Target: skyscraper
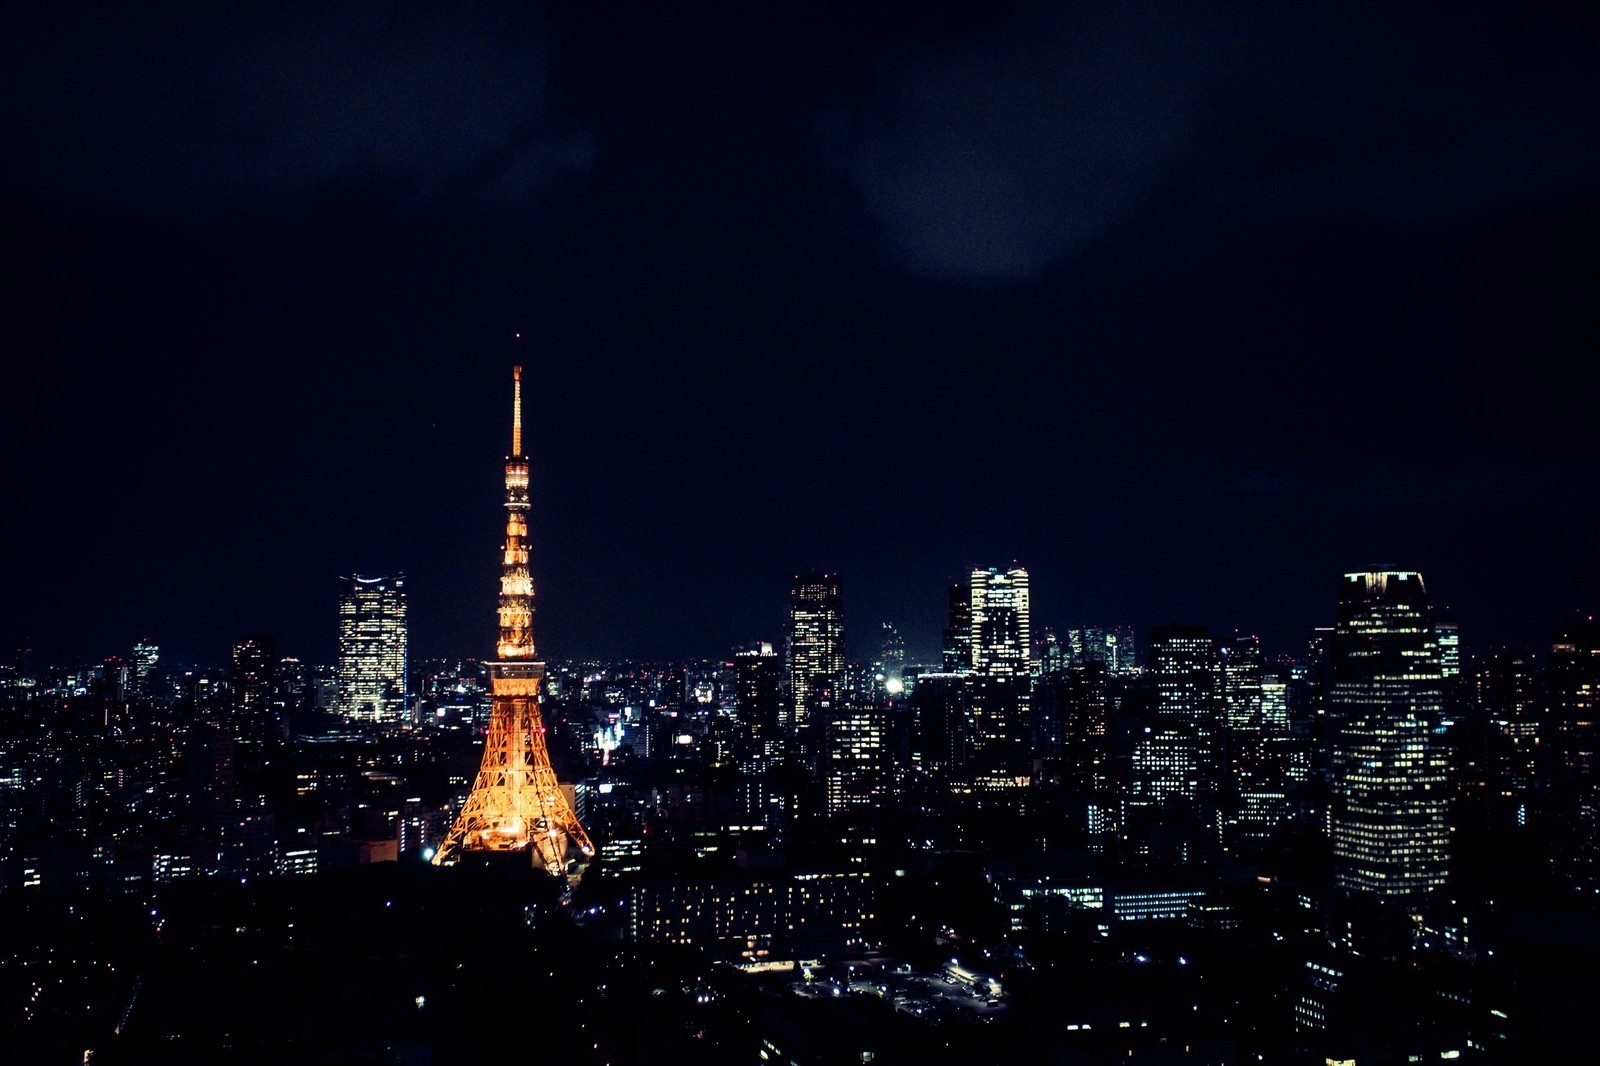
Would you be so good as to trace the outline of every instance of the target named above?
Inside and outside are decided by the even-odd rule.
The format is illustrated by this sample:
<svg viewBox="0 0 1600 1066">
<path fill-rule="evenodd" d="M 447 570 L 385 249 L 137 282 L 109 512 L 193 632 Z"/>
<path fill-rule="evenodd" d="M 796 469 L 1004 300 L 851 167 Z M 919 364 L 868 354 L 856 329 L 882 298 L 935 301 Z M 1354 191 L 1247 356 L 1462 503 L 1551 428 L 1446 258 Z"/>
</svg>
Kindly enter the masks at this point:
<svg viewBox="0 0 1600 1066">
<path fill-rule="evenodd" d="M 955 582 L 948 588 L 948 624 L 942 634 L 942 668 L 945 673 L 965 673 L 971 670 L 971 586 L 965 582 Z"/>
<path fill-rule="evenodd" d="M 1419 896 L 1445 883 L 1448 863 L 1447 756 L 1439 731 L 1443 708 L 1443 687 L 1437 640 L 1421 575 L 1406 571 L 1377 571 L 1344 574 L 1330 649 L 1327 706 L 1333 729 L 1332 764 L 1333 806 L 1331 819 L 1336 883 L 1355 895 L 1393 899 Z"/>
<path fill-rule="evenodd" d="M 1088 796 L 1110 791 L 1111 758 L 1109 728 L 1110 704 L 1107 681 L 1109 672 L 1105 663 L 1089 662 L 1071 669 L 1058 683 L 1059 727 L 1059 750 L 1062 782 L 1070 792 L 1080 796 Z"/>
<path fill-rule="evenodd" d="M 1471 755 L 1479 761 L 1480 774 L 1469 776 L 1469 784 L 1481 786 L 1489 812 L 1524 825 L 1538 784 L 1540 756 L 1552 747 L 1555 737 L 1541 737 L 1542 690 L 1535 656 L 1499 650 L 1475 658 L 1472 681 L 1477 717 L 1470 735 L 1479 741 Z"/>
<path fill-rule="evenodd" d="M 768 765 L 779 756 L 781 749 L 779 726 L 781 702 L 779 661 L 770 643 L 763 643 L 751 649 L 738 652 L 734 657 L 735 679 L 735 707 L 739 730 L 743 739 L 742 754 L 760 766 Z"/>
<path fill-rule="evenodd" d="M 1441 676 L 1447 680 L 1459 677 L 1461 673 L 1460 634 L 1458 625 L 1453 622 L 1438 622 L 1435 627 L 1439 653 Z"/>
<path fill-rule="evenodd" d="M 841 688 L 844 670 L 843 637 L 840 591 L 837 575 L 813 573 L 795 576 L 791 588 L 787 671 L 788 683 L 786 725 L 788 730 L 800 738 L 804 747 L 821 703 L 831 703 Z"/>
<path fill-rule="evenodd" d="M 272 637 L 252 637 L 234 644 L 232 656 L 233 711 L 236 737 L 251 740 L 266 740 L 278 735 L 277 712 L 275 708 L 277 660 Z"/>
<path fill-rule="evenodd" d="M 1220 750 L 1225 705 L 1219 683 L 1219 660 L 1206 626 L 1156 626 L 1150 635 L 1149 666 L 1155 701 L 1156 722 L 1153 731 L 1138 744 L 1153 748 L 1145 763 L 1153 768 L 1172 767 L 1174 778 L 1154 789 L 1166 796 L 1180 795 L 1192 801 L 1212 794 L 1223 775 Z"/>
<path fill-rule="evenodd" d="M 972 731 L 964 675 L 947 673 L 924 673 L 917 677 L 909 698 L 910 714 L 910 758 L 917 772 L 930 776 L 954 774 L 964 768 L 971 750 Z"/>
<path fill-rule="evenodd" d="M 364 578 L 358 575 L 343 579 L 339 608 L 338 708 L 342 714 L 357 720 L 389 724 L 402 722 L 406 714 L 407 676 L 407 604 L 403 574 Z"/>
<path fill-rule="evenodd" d="M 883 703 L 866 700 L 849 700 L 833 708 L 826 717 L 822 760 L 828 814 L 834 816 L 856 811 L 870 811 L 885 800 L 888 786 L 886 737 L 887 717 Z"/>
<path fill-rule="evenodd" d="M 874 668 L 883 692 L 892 695 L 900 694 L 903 690 L 903 676 L 905 661 L 905 643 L 895 626 L 886 622 L 882 624 L 882 646 Z"/>
<path fill-rule="evenodd" d="M 1570 884 L 1589 889 L 1600 888 L 1600 623 L 1591 618 L 1560 633 L 1551 648 L 1548 675 L 1550 729 L 1553 760 L 1551 787 L 1551 801 L 1554 829 L 1554 857 L 1556 873 Z"/>
<path fill-rule="evenodd" d="M 1220 642 L 1217 649 L 1222 675 L 1223 700 L 1225 708 L 1226 725 L 1229 730 L 1259 731 L 1262 726 L 1263 681 L 1261 648 L 1259 638 L 1252 636 L 1241 636 Z"/>
<path fill-rule="evenodd" d="M 135 644 L 133 648 L 133 685 L 135 693 L 143 698 L 153 695 L 159 661 L 159 647 L 152 641 L 148 639 Z"/>
<path fill-rule="evenodd" d="M 996 568 L 972 570 L 970 588 L 970 660 L 973 719 L 979 750 L 1003 750 L 1008 754 L 1025 753 L 1029 742 L 1031 671 L 1030 659 L 1032 644 L 1029 576 L 1026 570 L 1016 566 L 1004 572 Z"/>
<path fill-rule="evenodd" d="M 1067 645 L 1073 665 L 1080 665 L 1090 662 L 1104 663 L 1110 677 L 1130 676 L 1135 670 L 1135 650 L 1132 626 L 1116 626 L 1110 627 L 1090 626 L 1067 630 Z"/>
</svg>

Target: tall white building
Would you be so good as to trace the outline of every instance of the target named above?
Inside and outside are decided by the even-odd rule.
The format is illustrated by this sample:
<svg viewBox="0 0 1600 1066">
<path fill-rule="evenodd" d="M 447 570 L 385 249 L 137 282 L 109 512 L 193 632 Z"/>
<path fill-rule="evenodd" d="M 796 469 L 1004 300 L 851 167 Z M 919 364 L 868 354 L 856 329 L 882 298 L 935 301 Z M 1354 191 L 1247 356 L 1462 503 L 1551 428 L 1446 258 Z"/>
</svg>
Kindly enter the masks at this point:
<svg viewBox="0 0 1600 1066">
<path fill-rule="evenodd" d="M 978 748 L 1026 748 L 1029 741 L 1031 698 L 1031 622 L 1029 574 L 1017 566 L 1005 571 L 994 568 L 972 570 L 970 582 L 970 662 L 973 720 Z"/>
<path fill-rule="evenodd" d="M 404 722 L 407 714 L 407 604 L 404 575 L 399 574 L 377 577 L 344 577 L 339 603 L 338 670 L 338 710 L 354 720 L 393 724 Z"/>
</svg>

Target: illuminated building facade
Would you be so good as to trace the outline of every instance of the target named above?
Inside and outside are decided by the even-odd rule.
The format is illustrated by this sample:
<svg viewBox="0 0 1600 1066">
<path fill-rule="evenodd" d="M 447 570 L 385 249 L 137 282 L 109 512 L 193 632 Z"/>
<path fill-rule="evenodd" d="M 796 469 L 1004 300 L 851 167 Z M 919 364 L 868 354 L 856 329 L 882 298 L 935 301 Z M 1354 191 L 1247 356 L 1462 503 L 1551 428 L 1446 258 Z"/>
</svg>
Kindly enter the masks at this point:
<svg viewBox="0 0 1600 1066">
<path fill-rule="evenodd" d="M 1458 624 L 1451 622 L 1441 622 L 1436 624 L 1435 628 L 1439 654 L 1441 676 L 1447 680 L 1460 677 L 1462 673 L 1461 664 L 1460 634 Z"/>
<path fill-rule="evenodd" d="M 994 568 L 972 570 L 970 585 L 970 660 L 972 705 L 975 739 L 980 752 L 1026 753 L 1030 737 L 1031 685 L 1031 619 L 1029 575 L 1024 568 L 1016 567 L 1004 571 Z"/>
<path fill-rule="evenodd" d="M 530 468 L 522 449 L 521 366 L 514 368 L 513 447 L 505 462 L 505 528 L 498 609 L 499 634 L 496 661 L 489 666 L 492 704 L 483 757 L 473 785 L 454 824 L 433 857 L 435 865 L 459 861 L 463 853 L 526 854 L 533 865 L 575 883 L 594 849 L 550 763 L 539 696 L 546 669 L 535 648 L 533 624 L 534 594 L 527 541 L 530 504 Z"/>
<path fill-rule="evenodd" d="M 1110 677 L 1130 676 L 1136 672 L 1134 636 L 1132 626 L 1116 626 L 1110 627 L 1091 626 L 1067 630 L 1067 653 L 1075 666 L 1095 662 L 1104 664 Z"/>
<path fill-rule="evenodd" d="M 1260 731 L 1276 734 L 1288 733 L 1290 726 L 1289 703 L 1289 683 L 1280 675 L 1264 675 L 1261 684 L 1261 710 Z"/>
<path fill-rule="evenodd" d="M 1436 636 L 1421 575 L 1407 570 L 1344 574 L 1330 653 L 1327 705 L 1333 728 L 1332 772 L 1333 800 L 1331 820 L 1336 884 L 1349 893 L 1381 898 L 1414 898 L 1446 883 L 1448 861 L 1447 759 L 1439 724 L 1443 713 L 1443 685 Z"/>
<path fill-rule="evenodd" d="M 863 871 L 773 873 L 768 875 L 739 871 L 727 876 L 634 884 L 628 896 L 628 935 L 633 941 L 652 941 L 700 947 L 723 956 L 762 955 L 818 945 L 845 946 L 861 942 L 866 926 L 875 920 L 872 877 Z"/>
<path fill-rule="evenodd" d="M 1155 700 L 1156 726 L 1135 747 L 1135 765 L 1148 767 L 1148 773 L 1134 775 L 1148 781 L 1151 795 L 1159 801 L 1176 795 L 1192 801 L 1212 794 L 1219 778 L 1219 744 L 1225 704 L 1219 685 L 1219 662 L 1214 645 L 1205 626 L 1161 626 L 1153 628 L 1149 648 L 1149 668 Z"/>
<path fill-rule="evenodd" d="M 159 661 L 159 646 L 152 641 L 146 640 L 134 644 L 132 658 L 134 691 L 139 695 L 147 697 L 153 695 Z"/>
<path fill-rule="evenodd" d="M 842 687 L 844 668 L 843 639 L 840 588 L 837 576 L 832 574 L 796 575 L 791 586 L 787 672 L 788 682 L 786 728 L 805 745 L 821 704 L 833 702 Z"/>
<path fill-rule="evenodd" d="M 1220 642 L 1217 651 L 1221 673 L 1226 725 L 1229 730 L 1259 731 L 1262 725 L 1262 657 L 1259 637 L 1243 636 Z"/>
<path fill-rule="evenodd" d="M 383 724 L 397 724 L 405 720 L 407 704 L 407 599 L 403 574 L 376 577 L 352 576 L 343 580 L 339 604 L 338 665 L 338 711 L 350 719 Z"/>
<path fill-rule="evenodd" d="M 833 708 L 826 721 L 822 758 L 826 790 L 827 811 L 831 816 L 872 809 L 886 800 L 888 788 L 887 714 L 884 705 L 875 701 L 849 700 Z"/>
</svg>

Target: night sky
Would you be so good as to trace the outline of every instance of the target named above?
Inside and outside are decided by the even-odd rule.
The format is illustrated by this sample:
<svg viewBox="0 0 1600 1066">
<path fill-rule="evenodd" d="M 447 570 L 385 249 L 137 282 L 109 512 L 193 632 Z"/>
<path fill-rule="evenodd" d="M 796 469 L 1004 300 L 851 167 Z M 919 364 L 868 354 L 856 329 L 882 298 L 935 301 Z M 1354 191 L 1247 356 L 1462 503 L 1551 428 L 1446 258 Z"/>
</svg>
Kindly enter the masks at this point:
<svg viewBox="0 0 1600 1066">
<path fill-rule="evenodd" d="M 151 636 L 169 661 L 223 662 L 233 640 L 271 633 L 281 653 L 331 662 L 339 575 L 404 570 L 410 582 L 412 657 L 492 655 L 503 457 L 509 445 L 511 364 L 526 363 L 539 640 L 546 658 L 719 656 L 748 639 L 780 640 L 792 574 L 825 568 L 841 574 L 849 654 L 870 658 L 882 620 L 898 624 L 917 658 L 936 649 L 948 582 L 972 566 L 1023 563 L 1034 576 L 1034 625 L 1197 623 L 1260 633 L 1270 652 L 1298 652 L 1309 627 L 1331 623 L 1339 573 L 1378 564 L 1421 570 L 1472 648 L 1539 643 L 1600 599 L 1600 480 L 1593 451 L 1600 394 L 1600 21 L 1571 4 L 1396 12 L 1393 5 L 1131 4 L 750 4 L 713 16 L 696 5 L 271 4 L 48 5 L 9 20 L 0 48 L 0 119 L 7 256 L 0 659 L 26 641 L 42 663 L 97 659 Z"/>
</svg>

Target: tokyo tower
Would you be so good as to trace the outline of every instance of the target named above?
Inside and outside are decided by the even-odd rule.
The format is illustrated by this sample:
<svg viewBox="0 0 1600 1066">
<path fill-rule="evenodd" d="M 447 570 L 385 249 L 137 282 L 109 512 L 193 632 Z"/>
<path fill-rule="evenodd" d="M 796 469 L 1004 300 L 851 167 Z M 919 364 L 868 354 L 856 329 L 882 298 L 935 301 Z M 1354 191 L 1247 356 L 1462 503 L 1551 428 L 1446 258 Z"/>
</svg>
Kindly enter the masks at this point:
<svg viewBox="0 0 1600 1066">
<path fill-rule="evenodd" d="M 435 866 L 459 861 L 463 852 L 527 853 L 532 864 L 575 884 L 594 849 L 551 768 L 539 702 L 545 667 L 536 654 L 532 625 L 533 591 L 527 542 L 529 499 L 529 463 L 522 453 L 521 432 L 521 366 L 514 368 L 513 444 L 505 465 L 506 521 L 500 589 L 498 659 L 490 665 L 492 708 L 482 761 L 471 791 L 452 827 L 432 860 Z"/>
</svg>

